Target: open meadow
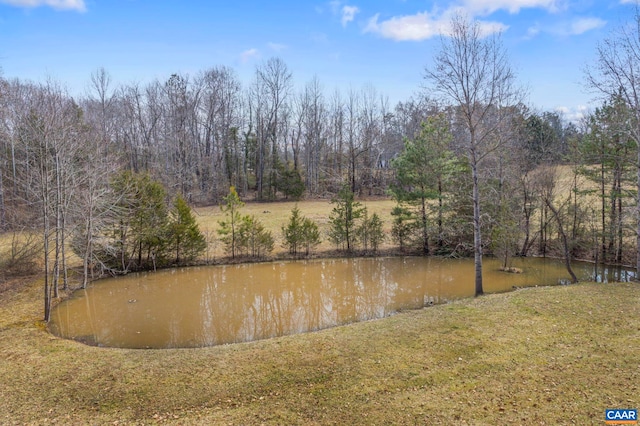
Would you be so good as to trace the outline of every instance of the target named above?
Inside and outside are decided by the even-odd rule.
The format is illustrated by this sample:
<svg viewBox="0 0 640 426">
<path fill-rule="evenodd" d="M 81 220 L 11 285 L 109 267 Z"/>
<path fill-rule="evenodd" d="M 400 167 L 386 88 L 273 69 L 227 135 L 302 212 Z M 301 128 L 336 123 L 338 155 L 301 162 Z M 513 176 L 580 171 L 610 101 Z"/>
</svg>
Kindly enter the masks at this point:
<svg viewBox="0 0 640 426">
<path fill-rule="evenodd" d="M 286 225 L 291 215 L 291 210 L 297 205 L 302 215 L 312 220 L 317 224 L 321 234 L 321 242 L 314 252 L 324 252 L 334 250 L 335 246 L 328 241 L 327 234 L 329 227 L 329 218 L 334 205 L 328 200 L 307 200 L 309 201 L 295 202 L 247 203 L 240 210 L 242 214 L 253 215 L 263 223 L 266 229 L 271 230 L 275 242 L 273 255 L 278 255 L 287 251 L 282 245 L 282 235 L 281 228 Z M 220 228 L 218 221 L 226 219 L 219 206 L 207 206 L 193 209 L 201 230 L 206 235 L 209 242 L 209 252 L 207 256 L 213 260 L 219 259 L 225 255 L 224 248 L 220 242 L 216 231 Z M 362 200 L 358 201 L 368 210 L 370 216 L 377 212 L 383 222 L 384 230 L 387 237 L 381 246 L 381 249 L 393 247 L 393 243 L 390 238 L 390 232 L 392 224 L 391 212 L 396 203 L 392 199 L 382 198 L 383 199 Z"/>
</svg>

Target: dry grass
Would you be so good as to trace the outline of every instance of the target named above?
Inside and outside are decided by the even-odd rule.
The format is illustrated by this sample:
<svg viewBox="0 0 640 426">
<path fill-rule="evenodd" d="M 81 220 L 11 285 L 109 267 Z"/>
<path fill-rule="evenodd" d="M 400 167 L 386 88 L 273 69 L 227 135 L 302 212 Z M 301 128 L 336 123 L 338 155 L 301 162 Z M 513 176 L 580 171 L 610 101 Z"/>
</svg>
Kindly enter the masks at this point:
<svg viewBox="0 0 640 426">
<path fill-rule="evenodd" d="M 131 350 L 96 348 L 50 336 L 39 321 L 41 283 L 35 282 L 19 290 L 10 290 L 0 295 L 0 424 L 155 424 L 164 423 L 187 424 L 537 424 L 602 424 L 604 409 L 614 407 L 640 408 L 640 290 L 637 284 L 587 284 L 565 287 L 526 289 L 402 313 L 389 318 L 299 335 L 248 343 L 198 349 L 152 350 Z"/>
<path fill-rule="evenodd" d="M 329 228 L 329 217 L 334 206 L 329 200 L 311 200 L 300 202 L 254 203 L 247 203 L 241 210 L 242 214 L 254 215 L 264 224 L 266 228 L 271 230 L 276 241 L 274 251 L 274 256 L 283 253 L 281 229 L 288 222 L 292 209 L 297 205 L 303 215 L 311 219 L 318 224 L 321 234 L 322 242 L 317 248 L 318 252 L 336 249 L 327 239 L 326 235 Z M 217 239 L 218 221 L 225 219 L 224 215 L 218 206 L 204 207 L 194 209 L 200 228 L 208 237 L 210 248 L 209 257 L 219 258 L 224 256 L 224 248 Z M 377 213 L 383 221 L 386 233 L 388 236 L 391 229 L 392 220 L 391 211 L 396 203 L 390 199 L 375 199 L 377 200 L 359 201 L 368 208 L 369 215 Z M 380 249 L 390 248 L 394 245 L 391 240 L 387 239 Z"/>
</svg>

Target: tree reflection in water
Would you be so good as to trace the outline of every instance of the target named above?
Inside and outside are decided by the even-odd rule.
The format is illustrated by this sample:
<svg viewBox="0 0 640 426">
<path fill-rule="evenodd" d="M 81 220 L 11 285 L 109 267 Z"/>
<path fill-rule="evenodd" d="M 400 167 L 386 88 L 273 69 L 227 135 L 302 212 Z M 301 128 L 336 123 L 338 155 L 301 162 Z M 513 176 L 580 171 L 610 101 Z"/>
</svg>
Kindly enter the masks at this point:
<svg viewBox="0 0 640 426">
<path fill-rule="evenodd" d="M 474 295 L 474 272 L 472 259 L 451 259 L 416 257 L 332 259 L 186 268 L 131 275 L 97 282 L 57 306 L 53 313 L 50 328 L 54 334 L 92 344 L 114 347 L 141 348 L 196 347 L 249 341 L 321 329 L 352 322 L 384 317 L 404 309 L 414 309 Z M 484 274 L 485 292 L 507 291 L 515 287 L 558 284 L 567 279 L 566 272 L 561 262 L 547 259 L 516 259 L 523 274 L 500 273 L 498 261 L 487 259 Z M 582 280 L 593 279 L 593 265 L 576 263 L 576 268 Z M 618 269 L 608 269 L 615 278 L 632 279 L 634 274 Z"/>
</svg>

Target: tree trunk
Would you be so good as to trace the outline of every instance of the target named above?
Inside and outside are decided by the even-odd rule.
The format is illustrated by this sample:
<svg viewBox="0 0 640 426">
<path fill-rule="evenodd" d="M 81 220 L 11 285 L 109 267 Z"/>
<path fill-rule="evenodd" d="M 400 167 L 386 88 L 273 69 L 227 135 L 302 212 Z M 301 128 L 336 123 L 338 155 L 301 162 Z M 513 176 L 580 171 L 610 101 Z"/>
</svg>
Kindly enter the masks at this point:
<svg viewBox="0 0 640 426">
<path fill-rule="evenodd" d="M 442 178 L 440 175 L 438 178 L 438 238 L 438 249 L 442 249 L 444 245 L 443 228 L 443 197 Z"/>
<path fill-rule="evenodd" d="M 623 230 L 622 207 L 622 178 L 621 176 L 622 172 L 621 170 L 618 182 L 617 195 L 618 195 L 617 202 L 617 208 L 618 212 L 617 217 L 617 227 L 618 235 L 616 253 L 615 260 L 616 258 L 616 264 L 620 265 L 622 264 L 623 242 Z"/>
<path fill-rule="evenodd" d="M 561 218 L 559 216 L 558 210 L 553 206 L 549 198 L 545 198 L 545 202 L 546 204 L 553 214 L 555 218 L 558 225 L 558 229 L 563 243 L 564 259 L 565 264 L 567 271 L 571 277 L 573 283 L 577 283 L 578 279 L 571 267 L 571 252 L 569 247 L 568 240 L 566 233 L 564 230 Z"/>
<path fill-rule="evenodd" d="M 637 194 L 636 205 L 636 264 L 636 280 L 640 279 L 640 144 L 637 151 L 637 183 L 636 190 Z M 640 111 L 638 111 L 638 115 L 640 119 Z"/>
<path fill-rule="evenodd" d="M 92 194 L 88 194 L 91 199 L 87 211 L 88 216 L 86 225 L 85 230 L 86 231 L 85 238 L 86 236 L 85 245 L 86 243 L 85 252 L 83 258 L 83 275 L 82 288 L 86 288 L 87 284 L 88 284 L 89 268 L 92 257 L 92 250 L 93 218 L 93 213 Z"/>
<path fill-rule="evenodd" d="M 428 231 L 427 226 L 426 200 L 423 196 L 421 202 L 421 211 L 422 233 L 422 237 L 423 241 L 422 248 L 423 255 L 429 255 Z M 424 188 L 422 188 L 422 192 L 424 195 Z"/>
<path fill-rule="evenodd" d="M 471 162 L 473 185 L 473 216 L 474 238 L 474 255 L 475 277 L 475 296 L 483 295 L 482 263 L 482 241 L 481 236 L 480 207 L 479 180 L 477 166 L 477 161 L 475 157 L 475 152 L 472 147 L 471 158 L 472 162 Z"/>
<path fill-rule="evenodd" d="M 603 157 L 601 167 L 601 177 L 600 175 L 601 181 L 601 221 L 601 260 L 604 265 L 607 261 L 606 232 L 606 201 L 605 180 L 604 161 Z"/>
<path fill-rule="evenodd" d="M 524 226 L 525 238 L 520 251 L 519 255 L 525 257 L 528 255 L 528 251 L 530 247 L 533 243 L 531 240 L 531 220 L 532 210 L 531 203 L 529 195 L 529 191 L 527 191 L 526 182 L 527 181 L 523 181 L 523 207 L 522 209 L 524 217 Z"/>
<path fill-rule="evenodd" d="M 3 174 L 3 170 L 4 169 L 0 168 L 0 232 L 4 231 L 6 227 L 6 222 L 5 205 L 4 197 Z"/>
<path fill-rule="evenodd" d="M 50 232 L 49 215 L 49 188 L 47 180 L 48 178 L 48 169 L 45 163 L 47 158 L 41 158 L 42 164 L 41 168 L 42 172 L 41 176 L 42 182 L 41 181 L 42 192 L 41 196 L 43 219 L 43 238 L 44 260 L 44 321 L 47 322 L 50 320 L 51 303 L 52 298 L 51 291 L 51 286 L 49 274 L 49 236 Z"/>
</svg>

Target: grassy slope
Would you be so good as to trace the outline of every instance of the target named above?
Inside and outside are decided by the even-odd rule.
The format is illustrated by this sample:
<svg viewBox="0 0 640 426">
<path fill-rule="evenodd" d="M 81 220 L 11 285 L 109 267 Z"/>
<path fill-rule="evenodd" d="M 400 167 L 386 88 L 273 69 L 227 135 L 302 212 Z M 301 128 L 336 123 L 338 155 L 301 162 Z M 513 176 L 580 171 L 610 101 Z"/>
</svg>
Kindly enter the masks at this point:
<svg viewBox="0 0 640 426">
<path fill-rule="evenodd" d="M 40 284 L 36 282 L 21 290 L 10 290 L 0 295 L 0 424 L 46 422 L 109 424 L 172 422 L 182 424 L 524 424 L 602 424 L 605 407 L 640 408 L 640 292 L 637 284 L 587 284 L 565 287 L 527 289 L 398 314 L 393 317 L 306 334 L 243 344 L 187 350 L 125 350 L 96 348 L 52 337 L 38 324 Z"/>
</svg>

